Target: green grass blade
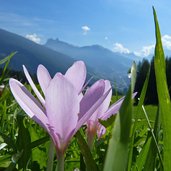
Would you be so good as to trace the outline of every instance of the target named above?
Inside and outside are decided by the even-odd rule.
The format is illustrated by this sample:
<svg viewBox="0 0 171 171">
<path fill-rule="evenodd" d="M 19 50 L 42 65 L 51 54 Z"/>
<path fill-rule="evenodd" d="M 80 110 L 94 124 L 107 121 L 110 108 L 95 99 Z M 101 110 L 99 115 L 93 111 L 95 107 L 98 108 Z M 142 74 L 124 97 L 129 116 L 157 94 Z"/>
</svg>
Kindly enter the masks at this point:
<svg viewBox="0 0 171 171">
<path fill-rule="evenodd" d="M 17 52 L 12 52 L 11 54 L 1 60 L 0 61 L 0 65 L 4 64 L 5 63 L 11 59 Z"/>
<path fill-rule="evenodd" d="M 155 136 L 154 132 L 149 119 L 146 111 L 143 105 L 142 108 L 144 112 L 146 119 L 148 123 L 149 128 L 152 136 L 154 146 L 156 147 L 160 161 L 163 167 L 163 165 L 162 158 L 160 152 L 160 151 L 157 140 Z M 158 115 L 156 115 L 155 129 L 156 131 L 157 128 L 156 127 L 158 124 L 157 125 L 158 119 Z"/>
<path fill-rule="evenodd" d="M 40 145 L 45 143 L 45 142 L 49 141 L 49 136 L 44 136 L 46 137 L 41 138 L 30 143 L 29 148 L 31 148 L 31 149 L 36 147 Z"/>
<path fill-rule="evenodd" d="M 170 163 L 171 155 L 171 107 L 170 98 L 167 85 L 166 72 L 166 67 L 164 53 L 162 45 L 160 31 L 156 13 L 154 7 L 153 9 L 155 26 L 156 40 L 155 53 L 154 64 L 156 77 L 157 89 L 158 96 L 159 102 L 159 106 L 161 113 L 161 121 L 163 129 L 163 146 L 164 144 L 163 158 L 164 170 L 166 170 L 170 171 L 171 169 L 171 161 Z"/>
<path fill-rule="evenodd" d="M 160 151 L 158 144 L 158 134 L 160 133 L 158 133 L 160 130 L 160 126 L 159 122 L 160 124 L 159 113 L 159 109 L 156 114 L 155 124 L 154 127 L 154 132 L 152 129 L 151 132 L 152 138 L 150 146 L 148 153 L 148 155 L 146 157 L 146 161 L 144 165 L 144 170 L 155 170 L 156 160 L 157 154 L 157 152 L 160 160 L 161 167 L 162 169 L 160 170 L 163 170 L 163 164 Z"/>
<path fill-rule="evenodd" d="M 81 131 L 78 131 L 75 136 L 76 136 L 78 143 L 79 146 L 82 154 L 85 160 L 86 170 L 89 171 L 97 171 L 98 169 L 92 155 L 87 143 L 86 142 L 80 132 Z"/>
<path fill-rule="evenodd" d="M 0 61 L 0 64 L 5 64 L 3 69 L 2 74 L 0 77 L 0 83 L 1 85 L 3 80 L 4 80 L 7 69 L 11 59 L 17 52 L 15 52 L 11 53 L 11 54 Z"/>
<path fill-rule="evenodd" d="M 147 74 L 146 79 L 143 86 L 141 94 L 139 100 L 136 112 L 135 121 L 135 128 L 137 123 L 136 120 L 137 122 L 137 118 L 138 120 L 140 116 L 139 117 L 139 112 L 142 108 L 142 106 L 144 103 L 145 98 L 148 86 L 150 74 L 150 68 Z"/>
<path fill-rule="evenodd" d="M 134 63 L 133 66 L 131 70 L 131 77 L 132 75 L 131 85 L 123 103 L 120 109 L 120 111 L 116 118 L 112 132 L 112 137 L 110 140 L 109 144 L 106 158 L 104 167 L 104 171 L 115 171 L 120 170 L 118 171 L 123 171 L 127 170 L 128 158 L 129 150 L 130 136 L 132 121 L 132 109 L 133 105 L 132 104 L 132 96 L 135 80 L 136 71 L 136 67 Z"/>
<path fill-rule="evenodd" d="M 151 139 L 151 137 L 149 138 L 148 139 L 144 145 L 138 157 L 137 158 L 135 165 L 132 170 L 133 171 L 139 171 L 143 170 L 144 166 L 144 164 L 147 158 L 145 157 L 147 157 L 151 142 L 152 137 Z"/>
<path fill-rule="evenodd" d="M 147 90 L 149 80 L 150 72 L 150 68 L 147 74 L 146 79 L 143 86 L 141 93 L 139 102 L 135 112 L 136 114 L 136 116 L 134 116 L 135 121 L 133 126 L 131 140 L 130 148 L 129 157 L 128 167 L 128 171 L 131 170 L 132 164 L 133 155 L 134 141 L 135 132 L 137 127 L 137 122 L 138 124 L 137 120 L 138 120 L 140 116 L 139 115 L 139 111 L 141 110 L 142 106 L 144 103 L 145 98 Z"/>
<path fill-rule="evenodd" d="M 30 134 L 28 130 L 29 129 L 25 127 L 23 123 L 23 119 L 25 119 L 21 116 L 18 116 L 17 121 L 18 121 L 19 129 L 18 133 L 17 142 L 16 141 L 17 145 L 18 151 L 22 153 L 22 154 L 18 161 L 18 165 L 19 169 L 23 168 L 25 170 L 27 166 L 27 164 L 31 156 L 31 149 L 28 147 L 30 147 L 31 139 Z"/>
</svg>

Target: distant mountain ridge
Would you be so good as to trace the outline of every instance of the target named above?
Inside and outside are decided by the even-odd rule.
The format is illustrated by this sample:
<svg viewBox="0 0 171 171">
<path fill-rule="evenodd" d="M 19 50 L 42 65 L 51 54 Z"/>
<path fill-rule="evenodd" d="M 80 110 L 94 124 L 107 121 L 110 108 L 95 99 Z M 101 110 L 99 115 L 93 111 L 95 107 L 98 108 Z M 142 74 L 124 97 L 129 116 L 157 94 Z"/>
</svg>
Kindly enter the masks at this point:
<svg viewBox="0 0 171 171">
<path fill-rule="evenodd" d="M 67 71 L 66 70 L 75 60 L 68 56 L 61 53 L 55 51 L 46 47 L 35 43 L 23 37 L 13 33 L 0 29 L 0 59 L 8 55 L 12 52 L 17 51 L 17 53 L 12 59 L 10 65 L 11 68 L 15 70 L 22 70 L 22 66 L 24 63 L 28 69 L 31 73 L 36 73 L 37 67 L 40 63 L 46 66 L 50 72 L 51 73 L 53 74 L 58 71 L 63 72 Z"/>
<path fill-rule="evenodd" d="M 76 46 L 63 42 L 58 39 L 57 40 L 49 39 L 45 45 L 40 45 L 33 42 L 23 37 L 13 33 L 0 29 L 0 59 L 8 55 L 12 52 L 17 51 L 18 53 L 11 59 L 10 67 L 15 70 L 21 71 L 23 63 L 28 69 L 30 73 L 36 73 L 37 67 L 40 64 L 44 64 L 52 75 L 57 72 L 61 72 L 64 73 L 68 67 L 72 65 L 74 61 L 78 60 L 82 60 L 86 63 L 88 72 L 88 79 L 92 76 L 94 81 L 101 78 L 108 79 L 110 80 L 112 84 L 116 83 L 119 90 L 121 91 L 128 87 L 129 80 L 126 74 L 131 66 L 132 62 L 131 58 L 121 54 L 113 52 L 101 46 L 97 45 L 88 46 L 80 47 Z"/>
<path fill-rule="evenodd" d="M 115 53 L 112 51 L 99 45 L 85 46 L 81 47 L 77 46 L 58 40 L 60 39 L 53 40 L 55 39 L 50 39 L 46 42 L 45 46 L 52 49 L 57 51 L 66 55 L 70 55 L 73 59 L 78 60 L 83 60 L 89 66 L 94 69 L 94 72 L 98 75 L 100 75 L 100 77 L 108 79 L 114 83 L 115 82 L 116 82 L 118 86 L 123 86 L 123 84 L 127 85 L 129 81 L 127 75 L 128 70 L 131 66 L 134 59 L 139 59 L 133 54 L 128 54 L 130 55 L 125 54 Z"/>
</svg>

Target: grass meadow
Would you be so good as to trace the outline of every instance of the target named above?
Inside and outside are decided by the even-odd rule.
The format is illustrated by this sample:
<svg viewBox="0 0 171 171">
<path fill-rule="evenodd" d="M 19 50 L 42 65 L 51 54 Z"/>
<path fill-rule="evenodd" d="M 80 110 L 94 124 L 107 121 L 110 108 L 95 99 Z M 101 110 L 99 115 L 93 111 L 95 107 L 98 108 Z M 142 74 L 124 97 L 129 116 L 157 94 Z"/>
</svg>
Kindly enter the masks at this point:
<svg viewBox="0 0 171 171">
<path fill-rule="evenodd" d="M 3 91 L 0 100 L 0 158 L 0 170 L 4 170 L 8 168 L 8 170 L 15 170 L 16 164 L 20 165 L 21 168 L 25 167 L 29 170 L 46 170 L 47 168 L 48 156 L 50 144 L 50 139 L 47 133 L 37 124 L 28 117 L 25 114 L 18 104 L 17 104 L 10 91 L 8 85 L 7 85 Z M 148 134 L 150 130 L 147 120 L 142 109 L 137 111 L 138 106 L 133 106 L 133 116 L 132 123 L 136 120 L 137 114 L 138 116 L 136 134 L 134 145 L 134 153 L 133 157 L 136 162 L 136 158 L 142 149 L 145 142 Z M 84 164 L 80 149 L 76 138 L 74 137 L 71 142 L 67 150 L 65 158 L 65 169 L 70 171 L 80 167 L 81 164 L 85 165 Z M 99 169 L 102 170 L 104 163 L 105 156 L 107 151 L 108 143 L 111 137 L 112 124 L 107 128 L 107 132 L 100 140 L 96 139 L 92 153 L 93 157 L 97 164 Z M 154 126 L 157 110 L 157 106 L 149 105 L 145 107 L 149 119 L 152 126 Z M 54 157 L 53 162 L 54 167 L 56 166 L 57 160 L 55 156 L 55 152 L 53 152 Z M 122 96 L 112 96 L 112 103 Z M 82 130 L 85 140 L 86 138 L 85 127 Z M 27 85 L 28 89 L 32 89 Z"/>
</svg>

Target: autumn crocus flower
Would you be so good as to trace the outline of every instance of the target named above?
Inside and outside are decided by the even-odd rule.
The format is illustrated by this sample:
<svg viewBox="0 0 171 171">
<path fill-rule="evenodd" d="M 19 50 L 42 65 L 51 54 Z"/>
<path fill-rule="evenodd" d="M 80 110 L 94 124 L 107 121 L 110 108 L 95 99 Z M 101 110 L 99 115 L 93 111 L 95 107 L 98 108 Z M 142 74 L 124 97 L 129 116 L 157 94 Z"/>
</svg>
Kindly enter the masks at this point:
<svg viewBox="0 0 171 171">
<path fill-rule="evenodd" d="M 98 138 L 100 138 L 104 133 L 105 135 L 106 130 L 104 126 L 100 124 L 99 120 L 106 120 L 118 112 L 121 106 L 124 99 L 124 97 L 120 99 L 110 106 L 111 99 L 112 95 L 112 91 L 110 82 L 107 80 L 105 80 L 105 86 L 104 95 L 110 88 L 110 92 L 109 93 L 103 102 L 97 109 L 90 118 L 87 123 L 87 133 L 88 143 L 90 147 L 92 147 L 93 141 L 97 133 Z M 100 80 L 93 85 L 94 87 L 97 86 L 98 86 Z M 135 95 L 136 94 L 132 95 L 135 96 Z"/>
<path fill-rule="evenodd" d="M 11 78 L 9 82 L 11 90 L 16 100 L 23 109 L 27 114 L 47 131 L 51 137 L 54 143 L 56 148 L 57 154 L 59 160 L 62 158 L 70 140 L 77 131 L 91 116 L 95 112 L 98 107 L 104 100 L 107 96 L 110 90 L 108 90 L 104 95 L 105 85 L 104 80 L 100 80 L 95 88 L 91 87 L 85 94 L 84 97 L 80 91 L 82 90 L 86 75 L 86 69 L 84 64 L 81 60 L 73 64 L 67 71 L 64 75 L 57 73 L 52 79 L 49 74 L 46 68 L 42 65 L 38 65 L 37 76 L 38 80 L 44 95 L 44 98 L 36 87 L 31 78 L 26 68 L 24 66 L 24 72 L 27 78 L 27 79 L 36 95 L 38 100 L 25 88 L 23 84 L 16 80 Z"/>
</svg>

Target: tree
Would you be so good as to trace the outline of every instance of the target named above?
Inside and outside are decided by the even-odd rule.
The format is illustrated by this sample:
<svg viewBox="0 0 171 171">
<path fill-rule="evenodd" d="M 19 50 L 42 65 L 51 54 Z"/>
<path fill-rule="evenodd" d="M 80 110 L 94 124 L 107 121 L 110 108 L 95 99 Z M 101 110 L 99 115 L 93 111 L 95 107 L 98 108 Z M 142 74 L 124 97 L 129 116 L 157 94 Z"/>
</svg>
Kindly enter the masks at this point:
<svg viewBox="0 0 171 171">
<path fill-rule="evenodd" d="M 138 102 L 138 97 L 140 96 L 142 89 L 143 86 L 147 75 L 148 71 L 150 67 L 150 64 L 148 60 L 147 59 L 143 59 L 142 62 L 139 62 L 137 68 L 137 77 L 135 87 L 135 91 L 138 92 L 136 100 L 136 105 Z"/>
</svg>

